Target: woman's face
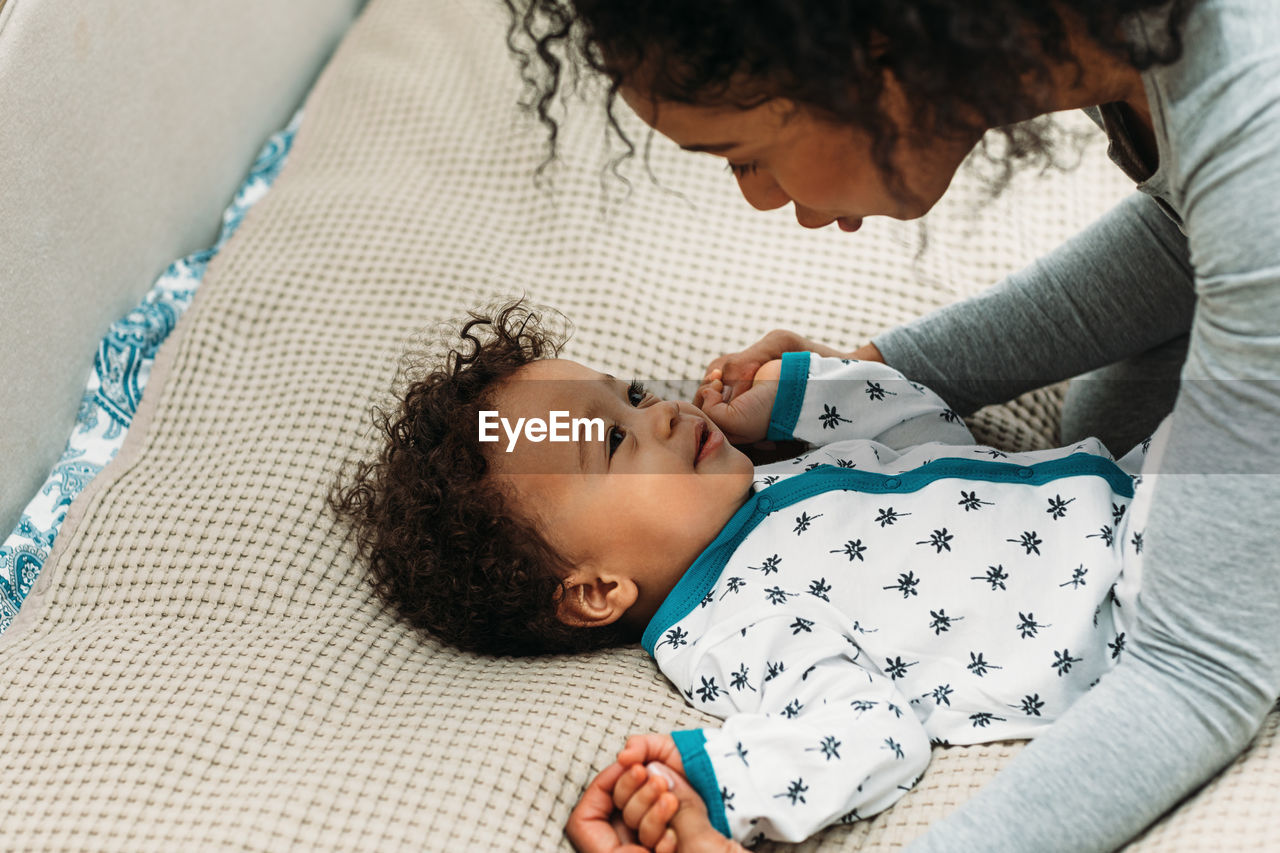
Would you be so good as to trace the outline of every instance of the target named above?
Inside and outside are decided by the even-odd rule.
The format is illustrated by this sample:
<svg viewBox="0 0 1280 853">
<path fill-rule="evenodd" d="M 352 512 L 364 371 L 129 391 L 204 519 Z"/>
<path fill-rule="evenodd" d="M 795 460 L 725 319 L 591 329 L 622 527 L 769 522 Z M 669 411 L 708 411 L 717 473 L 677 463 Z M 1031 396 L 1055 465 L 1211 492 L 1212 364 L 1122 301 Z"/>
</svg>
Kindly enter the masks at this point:
<svg viewBox="0 0 1280 853">
<path fill-rule="evenodd" d="M 794 204 L 796 219 L 803 227 L 818 228 L 837 222 L 843 231 L 856 231 L 867 216 L 885 216 L 905 220 L 922 216 L 941 198 L 961 162 L 981 137 L 976 131 L 966 138 L 931 139 L 922 144 L 908 143 L 903 132 L 890 156 L 909 193 L 896 192 L 890 177 L 882 172 L 871 156 L 871 135 L 860 129 L 832 123 L 806 108 L 778 98 L 749 109 L 721 106 L 700 106 L 653 99 L 648 92 L 624 85 L 619 94 L 646 123 L 687 150 L 710 153 L 728 160 L 746 200 L 760 211 Z M 895 109 L 897 87 L 886 85 L 887 117 L 901 124 L 906 109 Z"/>
</svg>

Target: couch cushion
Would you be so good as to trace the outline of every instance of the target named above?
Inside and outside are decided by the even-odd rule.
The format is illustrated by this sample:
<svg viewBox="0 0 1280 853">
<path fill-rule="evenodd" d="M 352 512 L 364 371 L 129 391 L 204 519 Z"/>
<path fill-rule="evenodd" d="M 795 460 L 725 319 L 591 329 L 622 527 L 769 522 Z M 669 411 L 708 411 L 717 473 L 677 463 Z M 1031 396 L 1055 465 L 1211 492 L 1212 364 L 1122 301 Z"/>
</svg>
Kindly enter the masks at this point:
<svg viewBox="0 0 1280 853">
<path fill-rule="evenodd" d="M 0 221 L 5 225 L 0 247 L 0 487 L 0 536 L 7 534 L 56 461 L 70 432 L 98 343 L 110 325 L 134 305 L 171 261 L 213 243 L 222 213 L 264 139 L 288 120 L 362 0 L 310 0 L 302 14 L 297 0 L 136 0 L 132 2 L 8 0 L 0 10 Z"/>
</svg>

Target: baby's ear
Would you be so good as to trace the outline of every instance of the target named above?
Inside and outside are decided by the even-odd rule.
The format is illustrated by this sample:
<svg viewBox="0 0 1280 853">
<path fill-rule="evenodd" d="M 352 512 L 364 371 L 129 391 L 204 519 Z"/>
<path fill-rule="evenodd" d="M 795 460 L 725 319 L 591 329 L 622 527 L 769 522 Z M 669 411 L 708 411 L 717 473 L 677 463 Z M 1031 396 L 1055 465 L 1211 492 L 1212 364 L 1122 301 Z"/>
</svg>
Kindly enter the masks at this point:
<svg viewBox="0 0 1280 853">
<path fill-rule="evenodd" d="M 557 616 L 562 623 L 577 627 L 600 627 L 618 621 L 635 602 L 638 596 L 638 588 L 629 578 L 607 575 L 580 567 L 567 578 L 557 601 Z"/>
</svg>

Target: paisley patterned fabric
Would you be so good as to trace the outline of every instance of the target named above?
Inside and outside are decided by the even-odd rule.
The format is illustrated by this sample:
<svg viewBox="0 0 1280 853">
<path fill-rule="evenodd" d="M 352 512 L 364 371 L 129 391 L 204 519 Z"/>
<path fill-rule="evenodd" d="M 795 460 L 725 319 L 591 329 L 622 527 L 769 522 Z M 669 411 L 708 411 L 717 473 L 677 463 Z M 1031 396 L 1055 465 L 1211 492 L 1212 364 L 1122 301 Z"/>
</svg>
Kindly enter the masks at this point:
<svg viewBox="0 0 1280 853">
<path fill-rule="evenodd" d="M 7 629 L 34 584 L 69 507 L 93 477 L 115 457 L 136 412 L 156 354 L 192 300 L 209 262 L 238 228 L 247 211 L 268 191 L 288 155 L 302 112 L 296 113 L 289 125 L 268 139 L 223 217 L 220 232 L 213 246 L 172 262 L 138 305 L 114 324 L 100 343 L 74 426 L 62 456 L 43 485 L 24 510 L 18 525 L 0 546 L 0 633 Z"/>
</svg>

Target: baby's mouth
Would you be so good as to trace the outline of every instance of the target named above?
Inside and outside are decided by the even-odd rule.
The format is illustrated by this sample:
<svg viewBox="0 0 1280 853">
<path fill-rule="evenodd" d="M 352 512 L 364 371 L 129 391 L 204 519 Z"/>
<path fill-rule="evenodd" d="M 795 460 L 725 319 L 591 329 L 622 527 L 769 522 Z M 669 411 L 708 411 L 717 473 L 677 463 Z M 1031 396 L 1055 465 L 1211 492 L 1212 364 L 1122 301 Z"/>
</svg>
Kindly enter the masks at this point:
<svg viewBox="0 0 1280 853">
<path fill-rule="evenodd" d="M 695 442 L 695 453 L 693 463 L 695 468 L 706 458 L 717 452 L 724 440 L 723 435 L 706 421 L 700 421 L 697 425 L 698 431 Z"/>
</svg>

